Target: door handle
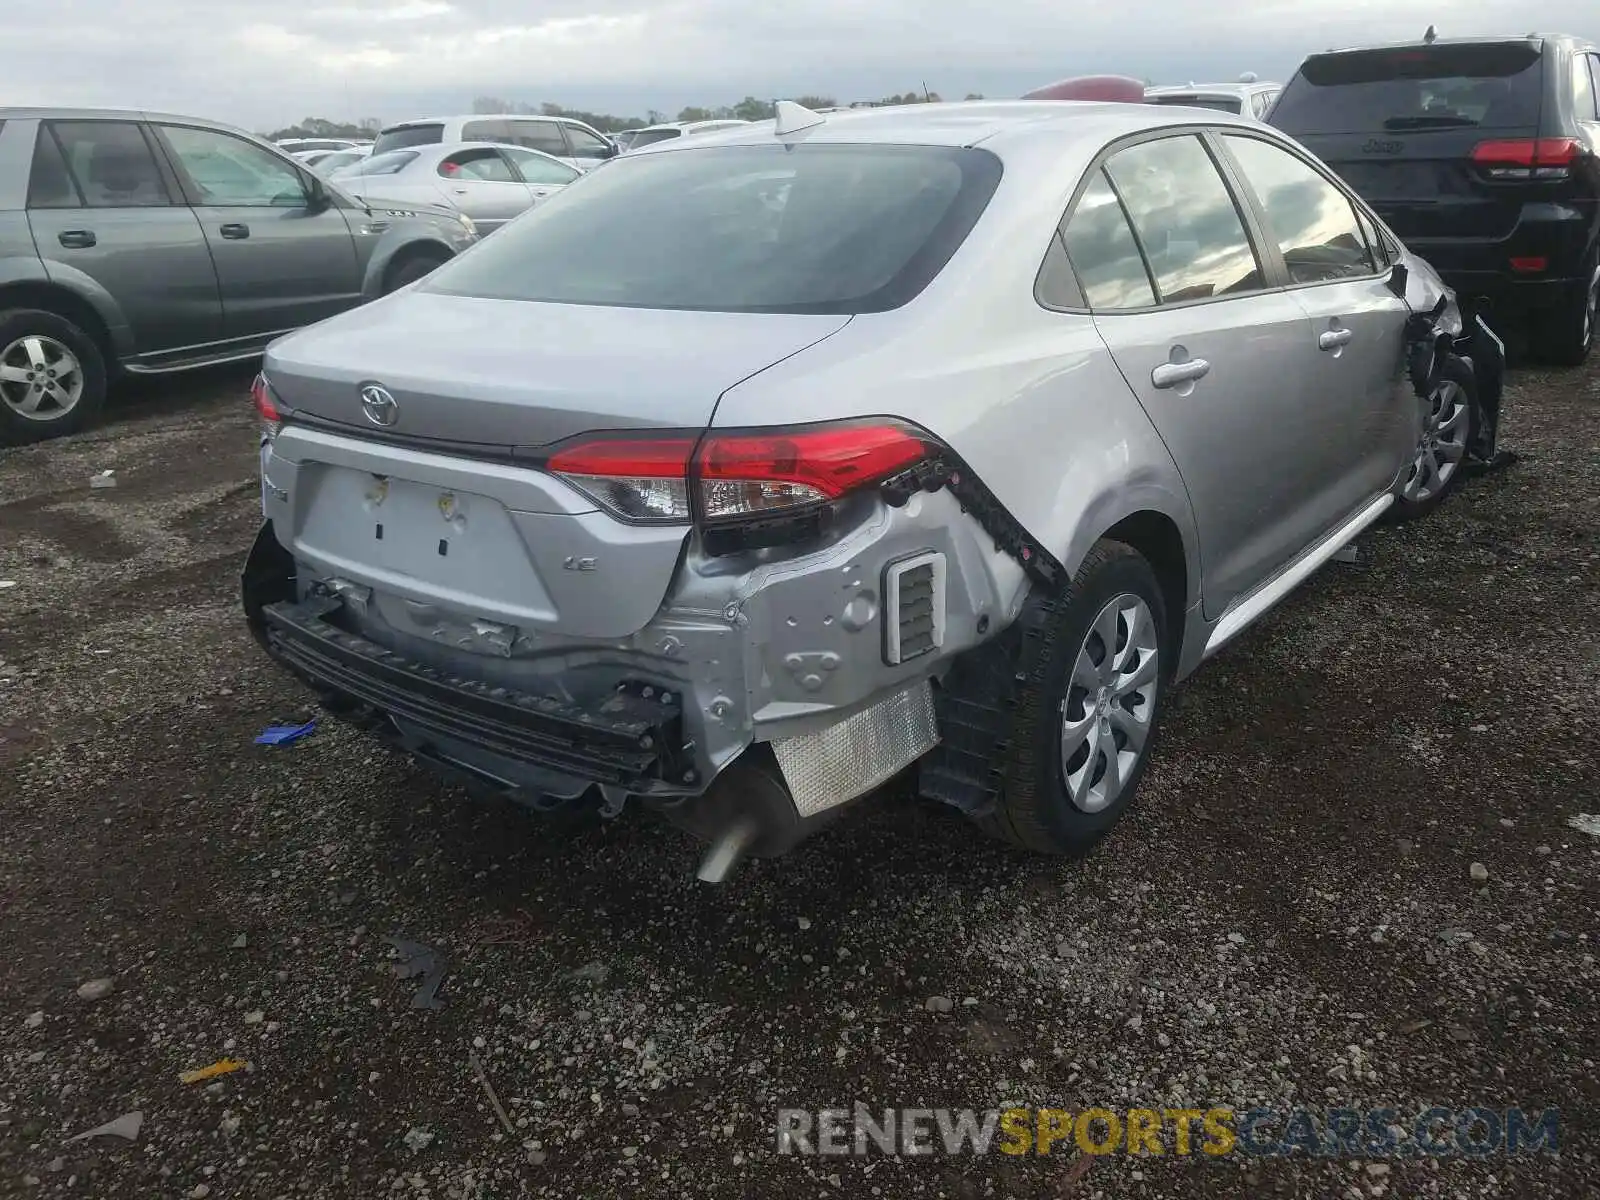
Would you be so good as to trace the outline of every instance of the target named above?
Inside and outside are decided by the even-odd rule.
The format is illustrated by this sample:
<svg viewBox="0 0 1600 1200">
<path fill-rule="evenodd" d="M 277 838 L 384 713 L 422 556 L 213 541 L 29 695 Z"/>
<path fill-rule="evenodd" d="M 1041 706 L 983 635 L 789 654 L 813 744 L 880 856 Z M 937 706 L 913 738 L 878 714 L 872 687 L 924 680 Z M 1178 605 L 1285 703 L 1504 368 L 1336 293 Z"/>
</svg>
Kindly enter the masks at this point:
<svg viewBox="0 0 1600 1200">
<path fill-rule="evenodd" d="M 97 241 L 95 233 L 91 230 L 68 230 L 58 233 L 58 241 L 64 248 L 87 248 L 94 247 Z"/>
<path fill-rule="evenodd" d="M 1335 330 L 1328 330 L 1321 333 L 1318 339 L 1319 349 L 1323 351 L 1332 351 L 1340 348 L 1350 343 L 1353 338 L 1353 331 L 1347 327 Z"/>
<path fill-rule="evenodd" d="M 1151 374 L 1151 379 L 1154 386 L 1163 389 L 1173 388 L 1200 379 L 1210 371 L 1210 365 L 1207 360 L 1195 358 L 1181 363 L 1163 363 L 1154 368 Z"/>
<path fill-rule="evenodd" d="M 452 193 L 459 195 L 468 195 L 469 190 L 463 187 L 452 188 Z"/>
<path fill-rule="evenodd" d="M 241 240 L 246 239 L 251 235 L 248 225 L 237 223 L 229 223 L 221 226 L 220 231 L 222 237 L 231 240 Z"/>
</svg>

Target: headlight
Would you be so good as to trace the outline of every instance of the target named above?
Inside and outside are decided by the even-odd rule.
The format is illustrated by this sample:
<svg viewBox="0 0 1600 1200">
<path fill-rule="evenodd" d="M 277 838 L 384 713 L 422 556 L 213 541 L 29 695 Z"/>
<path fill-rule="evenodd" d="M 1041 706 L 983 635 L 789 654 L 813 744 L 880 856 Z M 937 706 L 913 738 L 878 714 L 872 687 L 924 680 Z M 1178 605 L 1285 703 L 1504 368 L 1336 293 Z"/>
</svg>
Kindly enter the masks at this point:
<svg viewBox="0 0 1600 1200">
<path fill-rule="evenodd" d="M 458 212 L 456 215 L 458 221 L 470 236 L 476 237 L 478 233 L 477 227 L 470 217 L 463 213 Z"/>
</svg>

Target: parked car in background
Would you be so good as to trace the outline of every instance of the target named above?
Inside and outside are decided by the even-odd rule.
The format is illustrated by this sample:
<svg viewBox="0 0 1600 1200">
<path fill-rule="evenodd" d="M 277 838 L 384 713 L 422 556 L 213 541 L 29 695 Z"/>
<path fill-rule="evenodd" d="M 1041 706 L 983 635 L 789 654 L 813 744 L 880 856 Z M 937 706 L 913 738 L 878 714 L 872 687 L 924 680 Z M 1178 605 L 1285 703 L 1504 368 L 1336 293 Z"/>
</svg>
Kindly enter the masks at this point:
<svg viewBox="0 0 1600 1200">
<path fill-rule="evenodd" d="M 569 117 L 521 115 L 475 115 L 462 117 L 433 118 L 402 122 L 385 128 L 374 142 L 373 154 L 445 143 L 482 142 L 521 146 L 548 154 L 581 171 L 618 154 L 617 146 L 606 136 L 585 123 Z"/>
<path fill-rule="evenodd" d="M 326 178 L 342 168 L 359 163 L 371 155 L 371 146 L 362 146 L 344 150 L 315 152 L 305 156 L 301 159 L 319 175 Z"/>
<path fill-rule="evenodd" d="M 640 127 L 616 131 L 608 135 L 618 149 L 619 153 L 625 152 L 632 147 L 633 140 L 644 128 Z"/>
<path fill-rule="evenodd" d="M 583 173 L 550 155 L 516 146 L 473 143 L 461 143 L 390 151 L 370 157 L 335 172 L 331 178 L 350 193 L 363 198 L 381 197 L 385 202 L 427 202 L 450 205 L 470 217 L 480 233 L 490 232 L 556 193 Z"/>
<path fill-rule="evenodd" d="M 1445 39 L 1336 51 L 1310 56 L 1290 80 L 1268 119 L 1321 156 L 1465 298 L 1486 298 L 1500 323 L 1522 323 L 1539 353 L 1560 364 L 1582 363 L 1594 345 L 1600 290 L 1600 53 L 1592 42 L 1562 34 L 1518 37 Z"/>
<path fill-rule="evenodd" d="M 1146 103 L 1208 108 L 1263 120 L 1283 88 L 1279 83 L 1259 81 L 1248 74 L 1236 83 L 1194 83 L 1148 87 L 1145 93 Z"/>
<path fill-rule="evenodd" d="M 682 137 L 715 132 L 747 126 L 752 122 L 733 119 L 716 119 L 699 121 L 666 123 L 648 127 L 632 132 L 627 148 L 632 151 L 649 145 Z"/>
<path fill-rule="evenodd" d="M 376 211 L 324 182 L 285 152 L 238 129 L 192 118 L 123 110 L 0 109 L 0 443 L 34 440 L 79 429 L 93 420 L 116 373 L 155 374 L 256 356 L 272 338 L 415 280 L 475 240 L 469 222 L 441 206 Z"/>
<path fill-rule="evenodd" d="M 784 102 L 770 124 L 629 152 L 402 295 L 274 342 L 254 394 L 265 428 L 266 521 L 244 571 L 244 609 L 262 645 L 350 719 L 448 774 L 546 809 L 592 801 L 615 815 L 631 796 L 713 842 L 701 877 L 719 879 L 742 852 L 777 853 L 847 803 L 915 763 L 922 792 L 965 812 L 990 832 L 1041 853 L 1083 852 L 1127 810 L 1144 771 L 1168 691 L 1385 513 L 1425 514 L 1459 482 L 1478 401 L 1497 386 L 1495 339 L 1463 322 L 1443 284 L 1329 170 L 1291 140 L 1250 118 L 1154 106 L 1016 101 L 919 105 L 824 116 Z"/>
</svg>

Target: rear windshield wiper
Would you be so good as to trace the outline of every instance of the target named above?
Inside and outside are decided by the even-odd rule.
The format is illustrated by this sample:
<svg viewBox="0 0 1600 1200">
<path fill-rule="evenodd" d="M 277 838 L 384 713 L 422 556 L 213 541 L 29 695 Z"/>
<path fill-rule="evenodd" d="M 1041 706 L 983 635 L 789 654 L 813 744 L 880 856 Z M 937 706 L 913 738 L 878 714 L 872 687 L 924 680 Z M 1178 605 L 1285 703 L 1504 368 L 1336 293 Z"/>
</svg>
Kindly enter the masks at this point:
<svg viewBox="0 0 1600 1200">
<path fill-rule="evenodd" d="M 1456 127 L 1470 127 L 1478 125 L 1477 121 L 1465 117 L 1453 115 L 1420 115 L 1416 116 L 1401 116 L 1386 118 L 1383 123 L 1385 129 L 1391 130 Z"/>
</svg>

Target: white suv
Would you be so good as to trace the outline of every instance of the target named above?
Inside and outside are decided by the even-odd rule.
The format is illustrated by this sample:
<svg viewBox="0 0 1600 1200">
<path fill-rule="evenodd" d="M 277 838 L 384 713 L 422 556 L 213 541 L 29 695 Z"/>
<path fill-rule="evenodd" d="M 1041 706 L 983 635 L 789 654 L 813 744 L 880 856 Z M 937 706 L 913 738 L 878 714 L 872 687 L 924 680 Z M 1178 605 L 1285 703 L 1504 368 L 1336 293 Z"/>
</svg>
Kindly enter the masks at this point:
<svg viewBox="0 0 1600 1200">
<path fill-rule="evenodd" d="M 1279 83 L 1257 81 L 1251 76 L 1237 83 L 1191 84 L 1149 87 L 1145 94 L 1146 103 L 1215 109 L 1263 121 L 1282 89 Z"/>
<path fill-rule="evenodd" d="M 380 132 L 373 148 L 373 154 L 425 145 L 464 142 L 483 142 L 522 146 L 548 154 L 579 170 L 586 170 L 618 154 L 618 148 L 608 137 L 581 121 L 560 116 L 479 114 L 466 116 L 410 120 L 387 127 Z"/>
</svg>

